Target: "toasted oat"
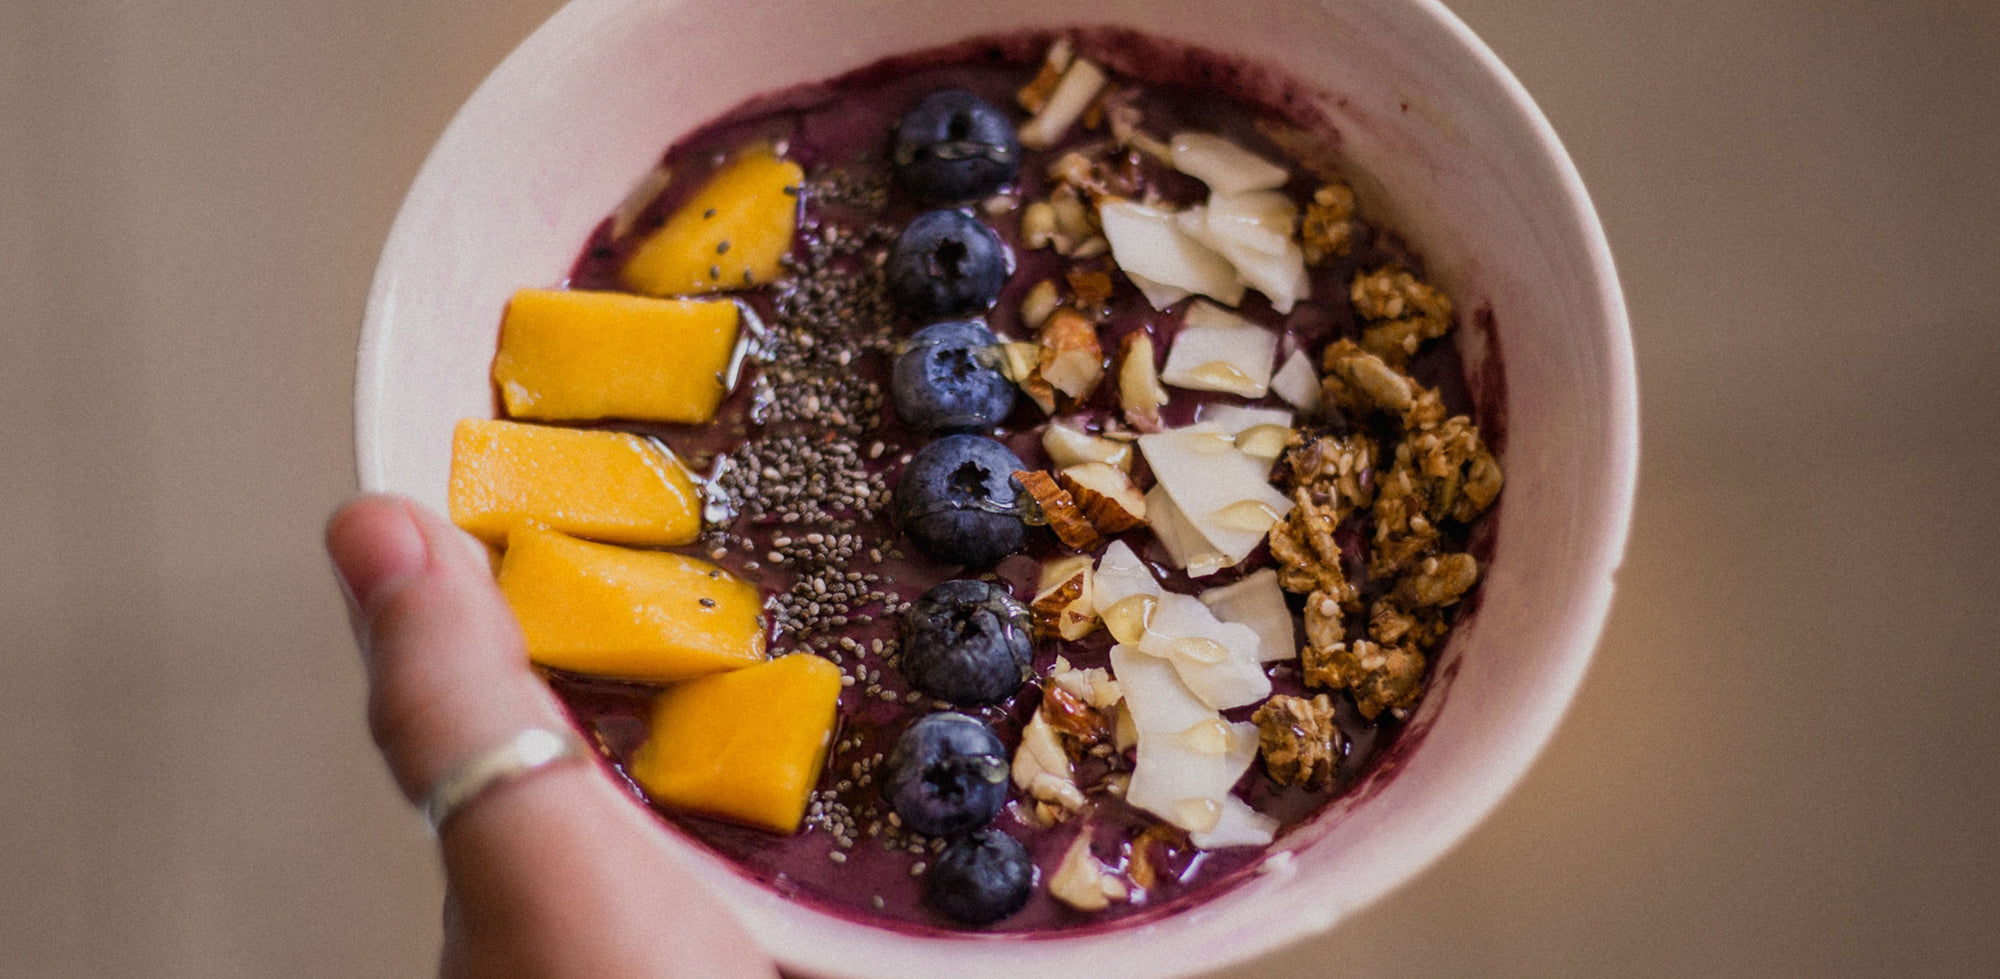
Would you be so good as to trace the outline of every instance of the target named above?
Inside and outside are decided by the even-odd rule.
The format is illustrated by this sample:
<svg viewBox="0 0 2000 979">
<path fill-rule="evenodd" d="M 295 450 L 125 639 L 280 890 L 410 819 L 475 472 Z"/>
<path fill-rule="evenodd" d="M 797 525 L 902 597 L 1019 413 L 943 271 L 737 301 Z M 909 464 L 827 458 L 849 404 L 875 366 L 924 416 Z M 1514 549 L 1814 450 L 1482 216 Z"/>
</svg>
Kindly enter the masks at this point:
<svg viewBox="0 0 2000 979">
<path fill-rule="evenodd" d="M 1281 785 L 1304 785 L 1322 787 L 1329 783 L 1340 754 L 1333 705 L 1325 694 L 1310 699 L 1286 695 L 1272 696 L 1251 716 L 1259 731 L 1259 750 L 1271 779 Z"/>
</svg>

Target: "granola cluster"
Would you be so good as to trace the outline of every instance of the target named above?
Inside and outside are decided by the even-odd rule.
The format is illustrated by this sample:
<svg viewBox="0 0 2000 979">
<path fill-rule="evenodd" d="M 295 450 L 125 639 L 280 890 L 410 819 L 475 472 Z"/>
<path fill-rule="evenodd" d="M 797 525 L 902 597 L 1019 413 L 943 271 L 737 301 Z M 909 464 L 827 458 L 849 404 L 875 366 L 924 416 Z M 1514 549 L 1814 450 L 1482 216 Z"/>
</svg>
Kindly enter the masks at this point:
<svg viewBox="0 0 2000 979">
<path fill-rule="evenodd" d="M 1351 692 L 1363 717 L 1406 710 L 1420 696 L 1427 656 L 1449 629 L 1446 614 L 1478 580 L 1479 564 L 1470 554 L 1443 551 L 1443 522 L 1470 523 L 1491 506 L 1503 485 L 1500 467 L 1470 417 L 1447 416 L 1438 390 L 1424 386 L 1406 372 L 1407 360 L 1424 341 L 1444 336 L 1452 324 L 1449 299 L 1405 270 L 1387 267 L 1355 274 L 1350 297 L 1363 326 L 1362 343 L 1337 339 L 1323 351 L 1322 406 L 1337 432 L 1294 436 L 1286 458 L 1294 509 L 1272 531 L 1270 543 L 1284 589 L 1306 595 L 1301 663 L 1308 685 Z M 1296 774 L 1298 764 L 1289 750 L 1266 741 L 1266 767 Z M 1371 431 L 1394 433 L 1393 449 L 1386 453 Z M 1347 539 L 1366 543 L 1350 553 L 1340 533 L 1343 524 L 1354 527 Z M 1350 574 L 1367 582 L 1366 598 Z"/>
<path fill-rule="evenodd" d="M 1310 699 L 1285 695 L 1273 696 L 1257 709 L 1252 719 L 1259 729 L 1259 750 L 1271 777 L 1277 784 L 1322 787 L 1330 783 L 1340 754 L 1333 704 L 1324 693 Z"/>
</svg>

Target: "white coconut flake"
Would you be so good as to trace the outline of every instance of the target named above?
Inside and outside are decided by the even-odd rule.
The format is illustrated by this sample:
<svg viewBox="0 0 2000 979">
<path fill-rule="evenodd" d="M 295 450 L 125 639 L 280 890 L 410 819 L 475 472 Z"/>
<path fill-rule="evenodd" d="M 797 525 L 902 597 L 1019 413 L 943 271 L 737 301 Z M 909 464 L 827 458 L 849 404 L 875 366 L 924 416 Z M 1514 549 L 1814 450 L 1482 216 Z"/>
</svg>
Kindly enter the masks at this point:
<svg viewBox="0 0 2000 979">
<path fill-rule="evenodd" d="M 1198 847 L 1207 850 L 1241 846 L 1265 846 L 1271 843 L 1280 824 L 1278 820 L 1258 812 L 1241 799 L 1232 794 L 1221 799 L 1222 811 L 1214 827 L 1206 832 L 1190 832 L 1190 840 Z"/>
<path fill-rule="evenodd" d="M 1170 138 L 1170 147 L 1174 168 L 1204 181 L 1214 193 L 1226 194 L 1275 189 L 1289 181 L 1289 171 L 1244 149 L 1227 139 L 1208 133 L 1179 133 Z"/>
<path fill-rule="evenodd" d="M 1164 383 L 1189 389 L 1226 392 L 1248 398 L 1263 398 L 1269 387 L 1277 346 L 1277 337 L 1273 331 L 1222 311 L 1210 303 L 1196 302 L 1190 306 L 1182 329 L 1176 337 L 1160 376 Z"/>
<path fill-rule="evenodd" d="M 1255 407 L 1220 403 L 1210 403 L 1198 408 L 1197 421 L 1213 423 L 1231 436 L 1238 436 L 1248 429 L 1261 426 L 1291 427 L 1293 417 L 1292 413 L 1283 409 Z"/>
<path fill-rule="evenodd" d="M 1259 638 L 1258 661 L 1271 662 L 1293 658 L 1298 652 L 1295 624 L 1274 570 L 1266 567 L 1232 584 L 1210 589 L 1201 593 L 1198 598 L 1220 621 L 1244 625 L 1256 632 Z"/>
<path fill-rule="evenodd" d="M 1172 212 L 1124 200 L 1108 200 L 1099 205 L 1099 219 L 1117 266 L 1145 290 L 1145 283 L 1206 295 L 1231 307 L 1241 302 L 1244 289 L 1233 264 L 1181 229 Z M 1159 309 L 1164 309 L 1159 297 L 1148 291 L 1148 299 Z"/>
<path fill-rule="evenodd" d="M 1310 415 L 1318 410 L 1322 391 L 1320 379 L 1309 357 L 1302 348 L 1291 354 L 1270 381 L 1270 390 L 1302 412 Z"/>
</svg>

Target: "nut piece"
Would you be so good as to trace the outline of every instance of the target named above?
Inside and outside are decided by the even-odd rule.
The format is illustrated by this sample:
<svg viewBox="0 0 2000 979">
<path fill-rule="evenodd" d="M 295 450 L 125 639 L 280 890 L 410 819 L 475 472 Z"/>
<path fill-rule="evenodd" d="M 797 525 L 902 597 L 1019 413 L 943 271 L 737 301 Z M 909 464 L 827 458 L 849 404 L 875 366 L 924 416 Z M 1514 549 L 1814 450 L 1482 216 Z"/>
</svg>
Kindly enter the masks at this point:
<svg viewBox="0 0 2000 979">
<path fill-rule="evenodd" d="M 1127 885 L 1091 854 L 1091 833 L 1087 827 L 1078 836 L 1066 852 L 1061 864 L 1049 880 L 1049 894 L 1063 903 L 1080 911 L 1101 911 L 1114 901 L 1123 902 L 1131 896 Z"/>
<path fill-rule="evenodd" d="M 1270 777 L 1280 785 L 1307 785 L 1317 788 L 1330 784 L 1339 755 L 1333 705 L 1324 693 L 1309 701 L 1301 697 L 1283 695 L 1273 696 L 1252 715 L 1259 729 L 1259 749 Z"/>
<path fill-rule="evenodd" d="M 1056 560 L 1043 567 L 1038 592 L 1030 607 L 1038 632 L 1071 641 L 1079 640 L 1096 629 L 1099 619 L 1094 606 L 1093 587 L 1094 564 L 1088 556 L 1078 555 Z"/>
<path fill-rule="evenodd" d="M 1162 427 L 1159 409 L 1168 403 L 1168 395 L 1161 382 L 1154 358 L 1154 345 L 1150 335 L 1136 330 L 1121 339 L 1119 376 L 1120 404 L 1127 422 L 1142 432 L 1158 432 Z"/>
<path fill-rule="evenodd" d="M 1012 475 L 1040 508 L 1049 526 L 1063 544 L 1077 550 L 1088 550 L 1100 540 L 1101 536 L 1069 493 L 1060 487 L 1051 475 L 1042 471 L 1016 471 Z"/>
<path fill-rule="evenodd" d="M 1095 326 L 1087 317 L 1073 309 L 1061 308 L 1054 311 L 1044 323 L 1039 338 L 1041 348 L 1038 367 L 1040 377 L 1072 399 L 1080 401 L 1088 398 L 1104 375 L 1104 358 Z"/>
<path fill-rule="evenodd" d="M 1080 508 L 1085 519 L 1104 536 L 1146 525 L 1146 508 L 1144 496 L 1124 471 L 1104 463 L 1086 463 L 1060 470 L 1055 477 L 1059 486 L 1070 494 Z"/>
</svg>

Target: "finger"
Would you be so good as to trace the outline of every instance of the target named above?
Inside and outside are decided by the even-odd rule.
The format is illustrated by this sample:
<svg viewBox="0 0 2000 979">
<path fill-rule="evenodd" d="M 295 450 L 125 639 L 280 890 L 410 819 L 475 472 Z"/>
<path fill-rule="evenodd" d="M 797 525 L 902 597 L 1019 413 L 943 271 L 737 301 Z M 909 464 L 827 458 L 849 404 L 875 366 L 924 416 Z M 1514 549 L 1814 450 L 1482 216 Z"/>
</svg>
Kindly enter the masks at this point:
<svg viewBox="0 0 2000 979">
<path fill-rule="evenodd" d="M 451 766 L 531 726 L 564 730 L 568 722 L 552 694 L 530 668 L 518 625 L 494 582 L 482 544 L 413 501 L 391 496 L 370 496 L 355 501 L 335 515 L 326 529 L 327 546 L 345 590 L 370 679 L 369 719 L 372 732 L 403 792 L 415 801 Z"/>
</svg>

